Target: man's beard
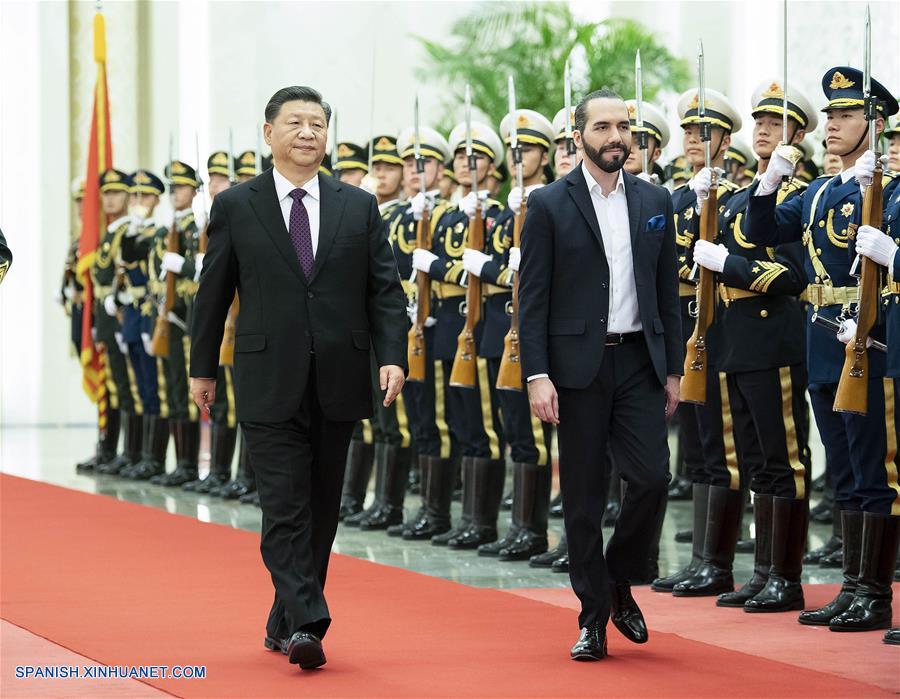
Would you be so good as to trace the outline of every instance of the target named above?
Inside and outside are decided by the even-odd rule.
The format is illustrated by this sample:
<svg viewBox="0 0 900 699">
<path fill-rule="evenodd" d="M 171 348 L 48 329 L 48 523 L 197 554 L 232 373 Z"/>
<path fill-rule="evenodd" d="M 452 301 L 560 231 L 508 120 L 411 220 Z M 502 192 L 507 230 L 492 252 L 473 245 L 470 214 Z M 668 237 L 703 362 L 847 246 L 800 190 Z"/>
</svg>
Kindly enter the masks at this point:
<svg viewBox="0 0 900 699">
<path fill-rule="evenodd" d="M 582 142 L 585 155 L 599 168 L 608 173 L 612 173 L 621 170 L 629 155 L 631 149 L 626 149 L 624 143 L 613 145 L 605 146 L 598 150 L 593 148 L 586 140 L 582 139 Z M 603 154 L 612 149 L 620 149 L 621 155 L 617 157 L 613 156 L 611 160 L 605 160 L 602 158 Z"/>
</svg>

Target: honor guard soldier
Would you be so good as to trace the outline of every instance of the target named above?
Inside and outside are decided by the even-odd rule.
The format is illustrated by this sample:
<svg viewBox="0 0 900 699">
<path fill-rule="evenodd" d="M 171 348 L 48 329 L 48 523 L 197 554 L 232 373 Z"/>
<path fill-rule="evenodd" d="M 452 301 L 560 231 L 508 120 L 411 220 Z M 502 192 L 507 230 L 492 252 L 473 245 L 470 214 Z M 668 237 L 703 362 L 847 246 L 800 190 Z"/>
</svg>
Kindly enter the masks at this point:
<svg viewBox="0 0 900 699">
<path fill-rule="evenodd" d="M 349 184 L 361 188 L 363 179 L 369 170 L 367 150 L 356 144 L 348 142 L 339 142 L 336 147 L 336 157 L 332 158 L 334 171 L 340 182 Z"/>
<path fill-rule="evenodd" d="M 238 155 L 235 160 L 235 165 L 234 176 L 237 183 L 246 182 L 259 174 L 257 171 L 257 158 L 256 153 L 252 150 L 247 150 Z"/>
<path fill-rule="evenodd" d="M 728 405 L 721 400 L 725 379 L 719 376 L 715 366 L 716 338 L 717 327 L 714 323 L 706 333 L 708 363 L 706 401 L 704 405 L 682 402 L 678 408 L 679 430 L 678 445 L 687 475 L 693 483 L 693 504 L 692 559 L 686 569 L 653 581 L 652 589 L 661 592 L 673 592 L 679 596 L 715 595 L 733 590 L 732 567 L 743 507 L 739 468 Z M 692 248 L 698 233 L 702 201 L 698 201 L 696 190 L 708 189 L 710 171 L 706 168 L 704 143 L 701 138 L 698 90 L 694 89 L 681 94 L 677 108 L 682 128 L 685 157 L 693 170 L 691 181 L 672 192 L 682 307 L 683 335 L 686 340 L 691 337 L 696 321 L 693 313 L 697 291 L 693 274 Z M 705 91 L 704 119 L 711 123 L 710 166 L 722 170 L 732 133 L 740 130 L 741 118 L 726 96 L 708 87 Z M 737 186 L 728 180 L 720 177 L 717 190 L 719 213 L 724 211 Z"/>
<path fill-rule="evenodd" d="M 80 228 L 72 238 L 67 254 L 65 262 L 60 294 L 61 302 L 66 314 L 70 318 L 71 342 L 77 358 L 81 356 L 81 341 L 83 298 L 83 287 L 77 279 L 77 265 L 79 256 L 80 234 Z M 84 182 L 81 178 L 73 182 L 72 191 L 72 199 L 77 209 L 77 219 L 80 225 L 82 205 L 84 194 Z M 88 465 L 92 460 L 79 464 L 79 470 L 89 470 L 93 467 Z"/>
<path fill-rule="evenodd" d="M 496 405 L 492 403 L 486 359 L 471 357 L 476 364 L 474 386 L 451 386 L 451 378 L 459 337 L 467 326 L 467 289 L 462 257 L 468 241 L 470 222 L 480 214 L 488 231 L 501 211 L 500 203 L 486 198 L 486 192 L 475 189 L 486 180 L 491 169 L 498 166 L 503 156 L 502 142 L 492 128 L 478 121 L 454 126 L 447 141 L 454 154 L 454 172 L 464 195 L 458 205 L 447 210 L 436 224 L 432 250 L 417 249 L 413 254 L 413 267 L 430 275 L 435 297 L 435 382 L 444 388 L 447 398 L 447 420 L 451 435 L 459 443 L 462 455 L 463 518 L 456 528 L 450 527 L 450 506 L 456 474 L 450 461 L 431 462 L 428 477 L 429 500 L 434 503 L 422 525 L 403 533 L 406 539 L 431 539 L 433 544 L 462 548 L 476 548 L 497 538 L 496 524 L 505 478 L 505 463 Z M 470 172 L 466 142 L 471 143 L 476 172 Z M 480 341 L 482 326 L 480 322 L 473 330 L 474 346 Z"/>
<path fill-rule="evenodd" d="M 652 173 L 656 164 L 662 155 L 662 150 L 668 145 L 670 133 L 665 116 L 662 111 L 651 103 L 643 102 L 641 106 L 642 110 L 643 129 L 647 134 L 647 159 L 648 175 Z M 643 163 L 640 149 L 635 144 L 623 168 L 629 173 L 638 176 L 643 172 Z M 638 127 L 636 122 L 637 110 L 636 100 L 626 100 L 632 132 L 638 132 Z"/>
<path fill-rule="evenodd" d="M 483 329 L 477 355 L 487 360 L 489 383 L 494 401 L 499 404 L 504 436 L 510 448 L 513 465 L 512 525 L 504 538 L 479 546 L 479 556 L 496 556 L 503 561 L 527 560 L 533 555 L 544 553 L 548 547 L 547 532 L 552 480 L 551 444 L 552 427 L 532 415 L 527 395 L 522 385 L 498 387 L 504 343 L 511 326 L 510 316 L 513 312 L 512 285 L 519 258 L 509 261 L 515 224 L 521 226 L 528 195 L 545 184 L 544 169 L 549 163 L 550 145 L 555 134 L 551 122 L 534 110 L 521 109 L 504 117 L 500 126 L 501 136 L 509 147 L 511 129 L 515 127 L 517 147 L 521 154 L 522 190 L 517 184 L 510 193 L 507 208 L 500 213 L 486 237 L 484 251 L 466 249 L 463 255 L 463 264 L 468 276 L 481 278 L 484 297 Z M 516 170 L 513 150 L 507 150 L 508 170 Z"/>
<path fill-rule="evenodd" d="M 382 216 L 386 222 L 390 220 L 394 211 L 399 207 L 403 196 L 403 162 L 397 150 L 397 139 L 389 135 L 380 135 L 374 137 L 368 147 L 372 154 L 372 170 L 371 175 L 375 182 L 375 194 Z"/>
<path fill-rule="evenodd" d="M 100 175 L 100 188 L 103 212 L 111 222 L 101 237 L 91 269 L 94 297 L 93 322 L 96 343 L 103 345 L 107 367 L 108 420 L 111 413 L 119 410 L 124 428 L 124 453 L 110 461 L 94 467 L 96 472 L 106 474 L 117 474 L 124 468 L 138 463 L 141 455 L 142 435 L 142 408 L 127 354 L 127 349 L 120 333 L 116 295 L 120 281 L 116 266 L 116 261 L 122 241 L 131 226 L 128 214 L 130 179 L 126 173 L 111 168 Z"/>
<path fill-rule="evenodd" d="M 718 338 L 717 369 L 725 375 L 736 443 L 759 443 L 763 459 L 749 464 L 751 471 L 744 473 L 754 494 L 755 556 L 753 577 L 740 590 L 719 595 L 717 606 L 742 607 L 749 612 L 779 612 L 803 609 L 804 599 L 800 578 L 808 524 L 808 499 L 811 466 L 806 419 L 805 313 L 799 298 L 806 286 L 802 247 L 799 241 L 768 248 L 752 244 L 745 236 L 750 189 L 746 186 L 730 197 L 721 219 L 722 238 L 718 244 L 698 239 L 694 246 L 694 262 L 718 274 Z M 779 79 L 766 79 L 755 89 L 750 103 L 754 121 L 753 142 L 763 174 L 784 132 L 784 91 Z M 789 145 L 797 145 L 817 126 L 818 119 L 808 100 L 794 88 L 789 95 L 787 132 Z M 782 203 L 802 194 L 807 185 L 792 178 L 780 186 L 776 199 Z"/>
<path fill-rule="evenodd" d="M 863 72 L 841 65 L 826 71 L 821 85 L 827 99 L 826 146 L 829 153 L 840 157 L 844 168 L 838 175 L 818 178 L 803 193 L 776 206 L 779 182 L 792 171 L 792 162 L 776 150 L 764 175 L 750 193 L 747 239 L 760 246 L 802 241 L 809 305 L 807 331 L 807 358 L 812 408 L 831 469 L 836 502 L 841 511 L 844 582 L 835 600 L 821 608 L 800 613 L 800 623 L 829 626 L 832 631 L 862 631 L 890 627 L 891 580 L 896 561 L 900 519 L 900 486 L 897 481 L 893 380 L 887 378 L 884 352 L 868 350 L 867 407 L 865 414 L 850 412 L 837 403 L 846 350 L 839 340 L 811 321 L 813 315 L 839 323 L 848 320 L 839 337 L 851 342 L 857 333 L 852 318 L 860 290 L 851 274 L 854 252 L 850 244 L 862 219 L 862 189 L 871 185 L 875 168 L 875 154 L 866 151 L 869 131 L 867 107 L 877 132 L 882 131 L 885 119 L 898 111 L 897 100 L 877 80 L 871 79 L 872 104 L 865 99 Z M 886 240 L 867 231 L 862 240 L 860 252 L 887 261 L 876 252 Z M 869 335 L 883 341 L 882 328 L 877 322 Z"/>
<path fill-rule="evenodd" d="M 890 122 L 883 134 L 887 142 L 888 170 L 895 173 L 900 173 L 900 117 L 894 117 L 890 118 Z"/>
<path fill-rule="evenodd" d="M 194 167 L 176 159 L 170 163 L 166 170 L 174 217 L 174 245 L 165 249 L 161 258 L 150 262 L 159 262 L 159 269 L 155 270 L 157 279 L 168 285 L 167 277 L 175 276 L 175 298 L 171 300 L 172 310 L 167 314 L 168 328 L 167 384 L 170 402 L 170 429 L 174 438 L 176 453 L 176 468 L 173 472 L 153 475 L 151 483 L 169 486 L 179 486 L 197 479 L 200 435 L 199 412 L 188 392 L 187 365 L 190 349 L 190 312 L 193 298 L 197 289 L 200 269 L 197 263 L 200 234 L 192 207 L 192 203 L 200 183 Z"/>
<path fill-rule="evenodd" d="M 389 224 L 389 234 L 402 284 L 409 300 L 408 314 L 412 325 L 417 321 L 418 305 L 416 275 L 412 262 L 417 243 L 418 230 L 427 210 L 428 235 L 433 236 L 436 225 L 450 205 L 440 194 L 440 182 L 443 177 L 443 164 L 450 156 L 450 148 L 445 139 L 430 126 L 418 126 L 419 154 L 424 172 L 420 175 L 415 154 L 416 131 L 414 126 L 402 130 L 397 139 L 397 151 L 403 163 L 403 189 L 412 195 L 409 202 L 396 209 Z M 435 381 L 434 334 L 434 317 L 426 318 L 423 330 L 424 342 L 424 377 L 420 380 L 406 380 L 402 394 L 420 479 L 422 502 L 417 514 L 405 524 L 396 524 L 387 528 L 389 536 L 402 536 L 407 529 L 419 531 L 430 526 L 426 520 L 430 516 L 432 522 L 442 516 L 441 498 L 445 494 L 437 487 L 439 476 L 451 470 L 451 441 L 447 424 L 445 384 Z M 402 508 L 401 484 L 388 473 L 388 481 L 383 489 L 387 497 L 392 499 L 387 509 L 388 513 L 399 504 Z M 381 520 L 375 520 L 363 525 L 367 528 L 377 528 Z M 434 310 L 434 303 L 429 295 L 429 309 Z"/>
</svg>

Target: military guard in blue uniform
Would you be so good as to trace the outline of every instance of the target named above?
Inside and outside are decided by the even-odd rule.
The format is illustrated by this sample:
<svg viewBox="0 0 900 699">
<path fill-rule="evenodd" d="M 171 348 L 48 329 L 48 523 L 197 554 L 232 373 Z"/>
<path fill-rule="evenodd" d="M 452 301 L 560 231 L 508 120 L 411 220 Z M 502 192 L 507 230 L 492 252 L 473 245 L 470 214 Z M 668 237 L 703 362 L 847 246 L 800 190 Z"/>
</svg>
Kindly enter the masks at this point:
<svg viewBox="0 0 900 699">
<path fill-rule="evenodd" d="M 832 410 L 846 352 L 840 341 L 820 327 L 807 324 L 807 359 L 813 412 L 831 465 L 836 501 L 841 510 L 844 551 L 844 583 L 837 597 L 822 608 L 801 613 L 800 623 L 827 626 L 836 632 L 887 628 L 890 622 L 890 577 L 885 587 L 880 578 L 889 570 L 892 577 L 897 549 L 900 488 L 897 483 L 893 382 L 886 377 L 884 353 L 869 351 L 868 410 L 866 416 Z M 810 317 L 814 312 L 834 321 L 852 317 L 859 289 L 851 273 L 852 255 L 848 249 L 859 223 L 861 206 L 860 179 L 873 176 L 874 155 L 866 153 L 868 133 L 861 70 L 839 66 L 826 71 L 822 83 L 827 102 L 826 144 L 828 152 L 841 157 L 844 169 L 836 176 L 818 178 L 801 194 L 777 206 L 776 192 L 783 176 L 789 175 L 793 164 L 776 151 L 764 176 L 751 189 L 747 238 L 755 244 L 768 246 L 801 241 L 806 252 L 804 259 Z M 885 118 L 897 112 L 898 104 L 889 91 L 873 79 L 872 90 L 878 101 L 877 131 L 882 131 Z M 878 326 L 872 334 L 875 339 L 883 339 L 883 328 Z"/>
</svg>

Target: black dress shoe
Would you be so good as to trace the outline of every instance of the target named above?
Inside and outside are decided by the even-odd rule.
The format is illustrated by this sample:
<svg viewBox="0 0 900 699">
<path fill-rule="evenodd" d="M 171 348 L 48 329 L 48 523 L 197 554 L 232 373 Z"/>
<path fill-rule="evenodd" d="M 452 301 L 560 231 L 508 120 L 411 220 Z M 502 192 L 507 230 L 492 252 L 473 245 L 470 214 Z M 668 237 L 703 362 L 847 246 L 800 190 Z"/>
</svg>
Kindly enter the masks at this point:
<svg viewBox="0 0 900 699">
<path fill-rule="evenodd" d="M 668 501 L 691 500 L 692 496 L 693 485 L 690 480 L 680 476 L 676 476 L 669 485 L 668 492 Z"/>
<path fill-rule="evenodd" d="M 320 639 L 314 634 L 308 632 L 298 631 L 292 635 L 287 644 L 287 654 L 290 663 L 299 665 L 302 670 L 309 670 L 325 665 L 326 660 Z"/>
<path fill-rule="evenodd" d="M 616 627 L 626 638 L 635 643 L 646 643 L 648 639 L 648 631 L 642 613 L 632 595 L 630 584 L 610 584 L 611 600 L 611 620 Z"/>
<path fill-rule="evenodd" d="M 884 635 L 883 640 L 884 644 L 896 645 L 900 645 L 900 628 L 889 629 Z"/>
<path fill-rule="evenodd" d="M 689 530 L 681 530 L 675 532 L 674 539 L 677 543 L 688 543 L 692 542 L 693 538 L 693 530 L 687 529 Z"/>
<path fill-rule="evenodd" d="M 278 651 L 286 655 L 288 652 L 288 639 L 281 639 L 270 636 L 267 635 L 264 640 L 264 647 L 269 650 Z"/>
<path fill-rule="evenodd" d="M 569 573 L 569 557 L 568 552 L 553 562 L 551 568 L 554 573 Z"/>
<path fill-rule="evenodd" d="M 821 547 L 811 550 L 804 555 L 803 564 L 818 564 L 823 558 L 836 552 L 841 552 L 843 544 L 842 539 L 838 536 L 832 535 Z"/>
<path fill-rule="evenodd" d="M 735 547 L 735 552 L 743 554 L 750 554 L 754 553 L 755 549 L 755 539 L 751 538 L 746 539 L 739 539 Z"/>
<path fill-rule="evenodd" d="M 239 499 L 240 503 L 245 504 L 254 505 L 261 508 L 258 491 L 255 491 L 242 496 Z"/>
<path fill-rule="evenodd" d="M 555 548 L 539 555 L 532 556 L 529 560 L 529 566 L 533 568 L 551 568 L 554 562 L 564 556 L 568 551 L 566 539 L 563 537 Z"/>
<path fill-rule="evenodd" d="M 555 518 L 562 518 L 563 516 L 562 496 L 559 492 L 556 497 L 551 501 L 549 512 L 550 517 Z"/>
<path fill-rule="evenodd" d="M 577 661 L 594 661 L 604 659 L 607 655 L 607 644 L 605 628 L 598 624 L 594 624 L 587 627 L 582 628 L 579 638 L 575 645 L 570 649 L 570 658 Z"/>
</svg>

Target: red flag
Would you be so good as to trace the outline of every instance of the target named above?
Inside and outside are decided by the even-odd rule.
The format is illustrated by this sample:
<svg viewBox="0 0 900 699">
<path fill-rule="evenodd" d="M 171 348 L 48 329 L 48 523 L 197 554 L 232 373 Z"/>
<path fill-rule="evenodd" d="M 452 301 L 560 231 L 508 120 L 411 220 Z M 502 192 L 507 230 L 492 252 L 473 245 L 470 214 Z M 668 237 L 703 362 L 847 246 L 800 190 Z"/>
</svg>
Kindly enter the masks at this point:
<svg viewBox="0 0 900 699">
<path fill-rule="evenodd" d="M 101 416 L 104 415 L 106 369 L 105 358 L 92 339 L 93 302 L 94 297 L 90 271 L 102 233 L 108 224 L 107 216 L 102 211 L 99 187 L 99 177 L 102 172 L 112 167 L 112 151 L 109 104 L 107 90 L 105 25 L 103 15 L 98 11 L 94 18 L 94 56 L 97 66 L 97 77 L 95 86 L 83 204 L 77 273 L 79 280 L 84 287 L 84 306 L 82 326 L 82 344 L 81 361 L 83 369 L 83 387 L 89 398 L 101 406 Z"/>
</svg>

